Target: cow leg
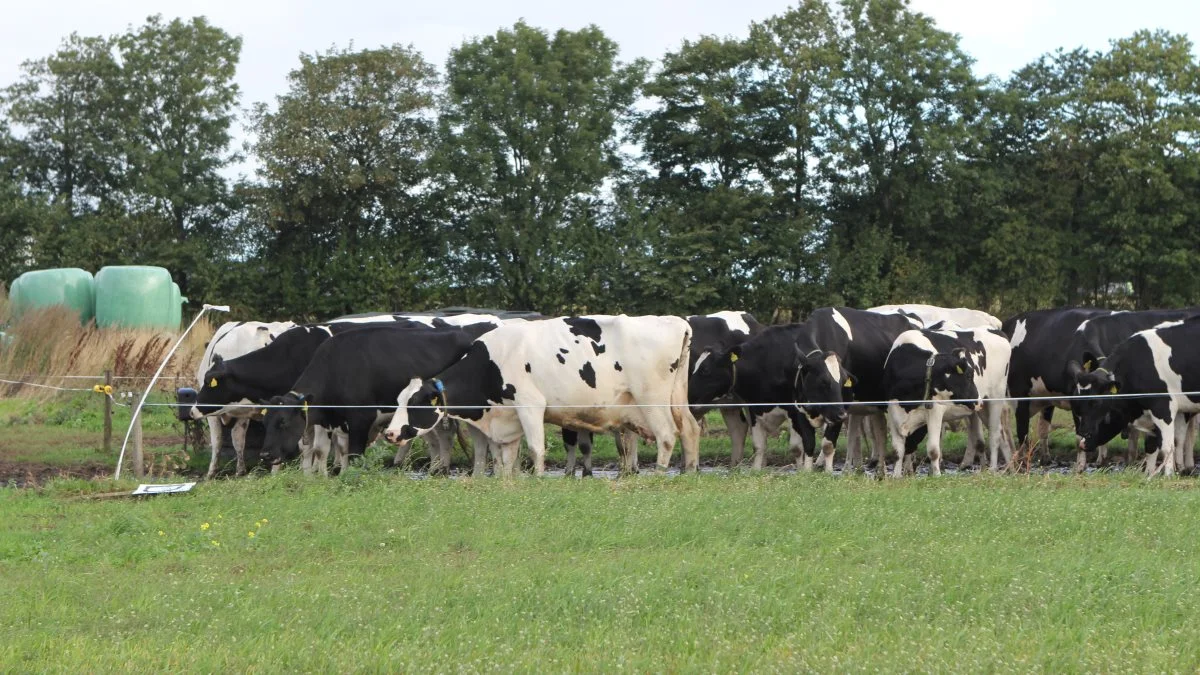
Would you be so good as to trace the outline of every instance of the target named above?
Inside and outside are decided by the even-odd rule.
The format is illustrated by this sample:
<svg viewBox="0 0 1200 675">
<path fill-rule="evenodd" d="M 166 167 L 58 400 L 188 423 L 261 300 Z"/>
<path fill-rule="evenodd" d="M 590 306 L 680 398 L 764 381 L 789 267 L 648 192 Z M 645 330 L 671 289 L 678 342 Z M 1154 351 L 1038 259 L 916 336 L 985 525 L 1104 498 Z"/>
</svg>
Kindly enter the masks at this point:
<svg viewBox="0 0 1200 675">
<path fill-rule="evenodd" d="M 533 457 L 533 467 L 534 475 L 538 477 L 543 476 L 545 469 L 545 457 L 544 402 L 533 402 L 517 409 L 518 418 L 528 446 Z"/>
<path fill-rule="evenodd" d="M 687 472 L 698 472 L 699 444 L 701 434 L 699 424 L 686 408 L 682 408 L 677 411 L 672 411 L 674 419 L 679 421 L 678 433 L 683 456 L 683 464 L 682 471 Z"/>
<path fill-rule="evenodd" d="M 867 428 L 870 428 L 872 439 L 872 451 L 873 457 L 876 463 L 877 475 L 881 478 L 886 468 L 886 449 L 888 425 L 885 414 L 884 416 L 875 415 Z"/>
<path fill-rule="evenodd" d="M 1186 429 L 1187 429 L 1183 442 L 1183 469 L 1190 475 L 1194 473 L 1195 468 L 1194 453 L 1198 430 L 1200 430 L 1200 414 L 1194 414 L 1189 416 Z"/>
<path fill-rule="evenodd" d="M 915 470 L 916 451 L 921 441 L 925 438 L 928 428 L 927 426 L 923 426 L 911 433 L 905 441 L 906 455 L 904 465 L 904 472 L 909 475 L 915 475 Z"/>
<path fill-rule="evenodd" d="M 249 424 L 249 420 L 243 418 L 235 421 L 231 434 L 236 456 L 236 476 L 243 476 L 246 474 L 245 451 L 246 438 Z"/>
<path fill-rule="evenodd" d="M 1016 442 L 1019 447 L 1023 446 L 1028 439 L 1031 414 L 1031 401 L 1027 400 L 1023 400 L 1016 403 L 1015 417 L 1016 421 Z"/>
<path fill-rule="evenodd" d="M 314 441 L 311 456 L 308 465 L 304 467 L 306 475 L 311 475 L 315 470 L 319 470 L 323 477 L 328 477 L 329 473 L 328 468 L 328 458 L 333 440 L 332 435 L 328 430 L 320 426 L 314 426 Z"/>
<path fill-rule="evenodd" d="M 582 462 L 581 478 L 591 477 L 593 475 L 592 454 L 594 437 L 591 432 L 587 432 L 581 435 L 579 441 L 579 449 Z M 614 439 L 620 434 L 614 434 Z"/>
<path fill-rule="evenodd" d="M 410 440 L 398 446 L 393 458 L 392 466 L 399 468 L 402 467 L 406 464 L 411 447 L 412 442 Z"/>
<path fill-rule="evenodd" d="M 751 434 L 751 440 L 754 451 L 754 456 L 751 469 L 756 471 L 762 469 L 763 465 L 763 460 L 767 443 L 767 433 L 764 421 L 761 416 L 753 416 L 751 420 L 750 430 Z"/>
<path fill-rule="evenodd" d="M 465 424 L 470 438 L 474 453 L 472 472 L 472 477 L 483 477 L 486 473 L 486 465 L 487 453 L 489 449 L 489 441 L 486 435 L 473 425 Z M 494 457 L 498 453 L 493 453 Z M 498 469 L 495 473 L 499 474 Z"/>
<path fill-rule="evenodd" d="M 349 468 L 350 450 L 350 440 L 348 434 L 344 431 L 340 429 L 334 429 L 329 432 L 331 443 L 331 448 L 333 453 L 335 469 L 338 472 L 343 471 Z"/>
<path fill-rule="evenodd" d="M 889 403 L 887 418 L 893 450 L 897 455 L 897 460 L 893 472 L 893 478 L 902 478 L 903 462 L 905 455 L 905 443 L 906 439 L 905 422 L 908 415 L 898 403 Z M 886 472 L 886 464 L 881 458 L 877 471 Z"/>
<path fill-rule="evenodd" d="M 632 475 L 638 473 L 639 468 L 638 463 L 639 439 L 636 433 L 631 431 L 625 431 L 623 432 L 615 433 L 614 436 L 620 459 L 621 471 L 622 475 Z"/>
<path fill-rule="evenodd" d="M 964 469 L 974 466 L 975 462 L 976 448 L 982 437 L 980 429 L 982 425 L 980 418 L 980 413 L 972 413 L 967 420 L 967 429 L 968 435 L 962 460 L 960 464 L 960 469 Z"/>
<path fill-rule="evenodd" d="M 861 465 L 861 448 L 865 435 L 865 418 L 857 415 L 847 416 L 847 449 L 843 469 L 844 475 L 853 472 Z"/>
<path fill-rule="evenodd" d="M 520 444 L 520 439 L 509 443 L 501 444 L 499 447 L 500 452 L 496 459 L 499 466 L 496 473 L 507 478 L 515 476 L 518 465 L 518 459 Z"/>
<path fill-rule="evenodd" d="M 836 448 L 836 444 L 843 423 L 837 423 L 835 424 L 827 425 L 824 433 L 822 436 L 822 451 L 824 470 L 827 474 L 832 474 L 834 466 L 833 465 Z"/>
<path fill-rule="evenodd" d="M 1169 477 L 1175 475 L 1175 448 L 1176 444 L 1175 425 L 1177 415 L 1172 416 L 1169 412 L 1165 420 L 1152 415 L 1153 421 L 1157 429 L 1161 442 L 1159 452 L 1162 462 L 1161 470 L 1164 476 Z"/>
<path fill-rule="evenodd" d="M 740 408 L 725 407 L 720 410 L 730 436 L 731 444 L 731 459 L 730 464 L 731 468 L 739 466 L 744 458 L 746 436 L 749 430 L 749 426 Z"/>
<path fill-rule="evenodd" d="M 204 478 L 209 479 L 214 477 L 218 463 L 222 439 L 222 422 L 216 417 L 209 417 L 205 418 L 208 425 L 211 454 L 209 468 Z"/>
<path fill-rule="evenodd" d="M 941 444 L 942 431 L 945 408 L 942 404 L 934 404 L 928 413 L 926 427 L 928 436 L 927 443 L 927 453 L 931 463 L 931 475 L 936 476 L 941 475 L 941 461 L 942 457 Z"/>
<path fill-rule="evenodd" d="M 579 432 L 562 426 L 561 431 L 561 436 L 565 451 L 566 457 L 566 462 L 564 471 L 565 477 L 574 477 L 576 462 L 576 449 L 579 439 Z"/>
<path fill-rule="evenodd" d="M 1007 407 L 1005 403 L 998 401 L 986 401 L 984 413 L 987 417 L 986 427 L 987 431 L 987 442 L 989 454 L 989 468 L 992 473 L 998 472 L 999 455 L 1002 449 L 1008 450 L 1004 442 L 1003 433 L 1004 414 Z M 1006 451 L 1005 456 L 1006 468 L 1011 462 L 1011 451 Z"/>
<path fill-rule="evenodd" d="M 1051 424 L 1055 408 L 1051 403 L 1040 410 L 1041 414 L 1038 421 L 1038 444 L 1047 459 L 1050 455 L 1050 449 L 1049 445 L 1051 428 Z"/>
</svg>

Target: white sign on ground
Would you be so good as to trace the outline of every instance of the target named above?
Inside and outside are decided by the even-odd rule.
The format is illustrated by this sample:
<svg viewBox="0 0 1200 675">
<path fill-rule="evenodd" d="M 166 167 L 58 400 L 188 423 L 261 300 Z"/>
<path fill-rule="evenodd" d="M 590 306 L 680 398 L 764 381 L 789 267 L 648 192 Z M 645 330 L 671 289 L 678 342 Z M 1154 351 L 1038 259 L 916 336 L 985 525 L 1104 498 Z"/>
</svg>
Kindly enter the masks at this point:
<svg viewBox="0 0 1200 675">
<path fill-rule="evenodd" d="M 140 495 L 147 495 L 188 492 L 196 485 L 196 481 L 178 484 L 141 484 L 131 494 L 135 496 Z"/>
</svg>

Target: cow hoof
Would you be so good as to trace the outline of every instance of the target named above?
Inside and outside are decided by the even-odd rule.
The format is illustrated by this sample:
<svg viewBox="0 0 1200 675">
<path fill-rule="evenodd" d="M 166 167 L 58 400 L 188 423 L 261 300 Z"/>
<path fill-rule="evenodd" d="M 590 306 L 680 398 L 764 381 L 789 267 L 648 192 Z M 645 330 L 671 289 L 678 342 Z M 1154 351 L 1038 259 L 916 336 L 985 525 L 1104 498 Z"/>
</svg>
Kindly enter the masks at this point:
<svg viewBox="0 0 1200 675">
<path fill-rule="evenodd" d="M 591 469 L 584 468 L 581 472 L 581 477 L 583 478 L 592 477 L 593 473 Z"/>
</svg>

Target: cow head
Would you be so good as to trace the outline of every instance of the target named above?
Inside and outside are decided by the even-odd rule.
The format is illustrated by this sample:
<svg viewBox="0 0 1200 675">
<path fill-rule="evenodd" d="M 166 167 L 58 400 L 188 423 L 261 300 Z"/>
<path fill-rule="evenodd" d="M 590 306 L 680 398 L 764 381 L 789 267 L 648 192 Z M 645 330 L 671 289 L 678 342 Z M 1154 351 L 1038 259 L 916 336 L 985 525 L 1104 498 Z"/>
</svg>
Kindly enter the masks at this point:
<svg viewBox="0 0 1200 675">
<path fill-rule="evenodd" d="M 445 413 L 444 408 L 433 408 L 428 406 L 444 406 L 447 394 L 441 381 L 436 379 L 424 381 L 414 377 L 397 398 L 398 407 L 384 435 L 389 442 L 399 445 L 406 444 L 414 438 L 431 430 L 438 424 Z"/>
<path fill-rule="evenodd" d="M 243 387 L 239 386 L 236 376 L 229 370 L 223 359 L 219 356 L 214 356 L 212 366 L 205 374 L 197 393 L 196 402 L 190 410 L 191 418 L 198 420 L 206 416 L 218 414 L 229 404 L 237 402 L 249 402 L 249 398 Z"/>
<path fill-rule="evenodd" d="M 1106 397 L 1110 395 L 1122 393 L 1122 384 L 1115 374 L 1101 367 L 1084 368 L 1084 364 L 1072 362 L 1067 366 L 1074 385 L 1073 394 L 1092 397 L 1087 399 L 1075 399 L 1070 402 L 1080 449 L 1087 451 L 1095 450 L 1110 440 L 1128 424 L 1118 400 Z"/>
<path fill-rule="evenodd" d="M 1096 396 L 1115 393 L 1119 387 L 1113 374 L 1103 367 L 1104 357 L 1085 351 L 1082 356 L 1082 362 L 1072 360 L 1067 363 L 1067 380 L 1070 384 L 1070 394 L 1077 396 Z M 1083 417 L 1089 414 L 1090 410 L 1103 401 L 1099 400 L 1074 399 L 1069 402 L 1076 429 L 1080 429 Z"/>
<path fill-rule="evenodd" d="M 263 407 L 255 410 L 253 419 L 261 421 L 265 428 L 265 435 L 260 455 L 271 465 L 278 464 L 297 455 L 299 445 L 308 425 L 308 413 L 307 404 L 312 400 L 310 395 L 291 392 L 286 395 L 273 397 L 267 400 Z"/>
<path fill-rule="evenodd" d="M 717 346 L 700 354 L 694 365 L 688 381 L 688 402 L 694 404 L 702 404 L 709 403 L 730 393 L 735 384 L 735 371 L 737 362 L 741 355 L 741 345 L 730 347 Z"/>
<path fill-rule="evenodd" d="M 847 413 L 845 402 L 853 399 L 853 391 L 858 379 L 843 366 L 840 356 L 831 351 L 814 350 L 807 353 L 801 353 L 797 345 L 796 350 L 796 385 L 794 393 L 796 400 L 803 401 L 801 408 L 814 428 L 826 422 L 836 424 L 843 421 Z"/>
<path fill-rule="evenodd" d="M 949 354 L 940 353 L 933 356 L 932 366 L 927 366 L 928 388 L 929 398 L 935 400 L 948 400 L 973 401 L 973 404 L 965 404 L 977 409 L 981 409 L 979 393 L 975 381 L 975 365 L 964 348 L 953 349 Z"/>
</svg>

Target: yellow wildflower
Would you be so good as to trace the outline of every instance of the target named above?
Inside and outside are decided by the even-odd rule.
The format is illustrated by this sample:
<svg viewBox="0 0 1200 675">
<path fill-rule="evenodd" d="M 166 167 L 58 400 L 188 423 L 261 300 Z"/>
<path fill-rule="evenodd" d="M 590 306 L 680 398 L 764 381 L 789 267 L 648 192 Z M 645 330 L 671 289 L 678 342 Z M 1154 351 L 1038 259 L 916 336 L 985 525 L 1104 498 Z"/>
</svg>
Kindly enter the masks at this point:
<svg viewBox="0 0 1200 675">
<path fill-rule="evenodd" d="M 255 536 L 255 532 L 253 531 L 249 531 L 248 533 L 248 537 L 250 538 L 254 538 Z"/>
<path fill-rule="evenodd" d="M 210 523 L 206 522 L 200 526 L 201 531 L 206 531 L 211 528 L 210 527 Z"/>
<path fill-rule="evenodd" d="M 158 533 L 159 536 L 165 536 L 165 533 L 161 530 L 159 530 Z"/>
<path fill-rule="evenodd" d="M 211 543 L 214 547 L 218 547 L 220 546 L 220 542 L 216 540 L 212 540 Z"/>
<path fill-rule="evenodd" d="M 262 523 L 266 523 L 269 522 L 267 518 L 263 518 L 261 521 Z"/>
</svg>

